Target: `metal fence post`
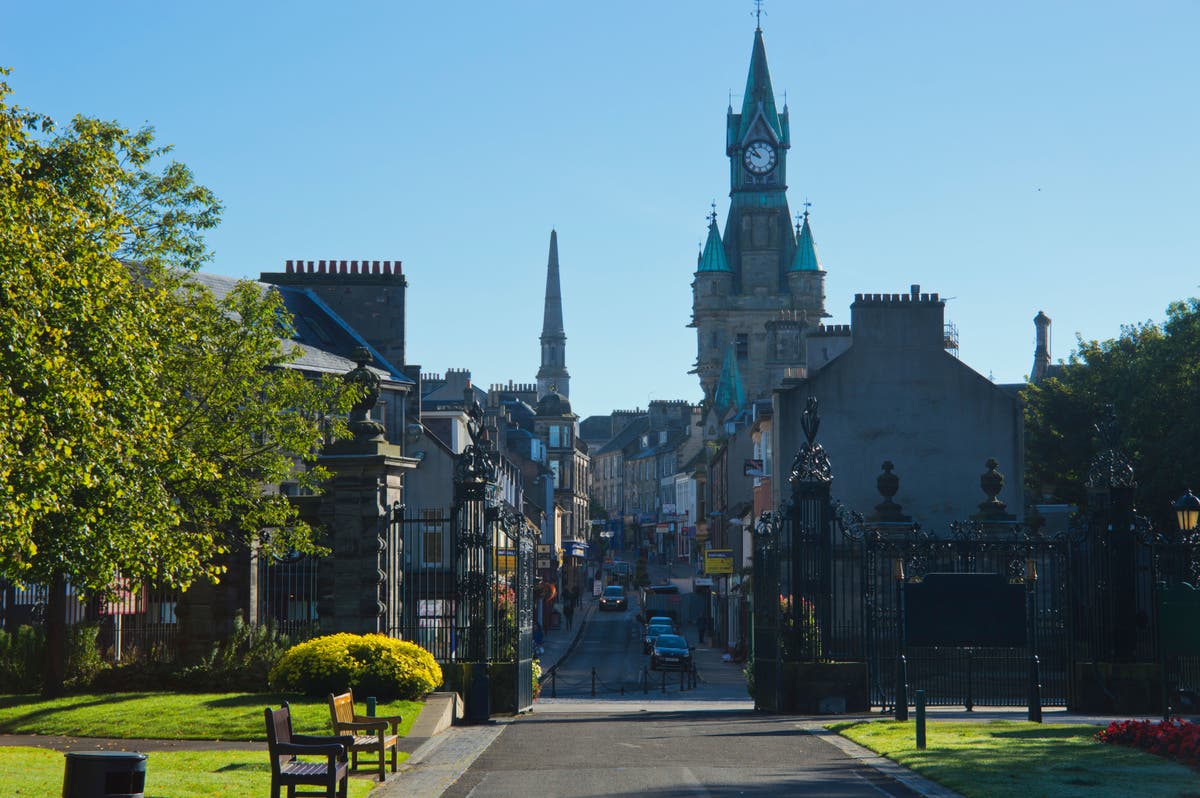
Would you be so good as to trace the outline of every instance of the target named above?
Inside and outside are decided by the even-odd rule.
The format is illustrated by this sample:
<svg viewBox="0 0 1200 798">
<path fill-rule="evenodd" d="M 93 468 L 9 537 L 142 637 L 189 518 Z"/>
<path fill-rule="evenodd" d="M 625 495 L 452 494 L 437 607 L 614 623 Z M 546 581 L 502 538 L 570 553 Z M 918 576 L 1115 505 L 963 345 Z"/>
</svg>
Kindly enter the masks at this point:
<svg viewBox="0 0 1200 798">
<path fill-rule="evenodd" d="M 915 716 L 916 738 L 916 748 L 922 750 L 926 748 L 926 721 L 925 690 L 915 690 Z"/>
<path fill-rule="evenodd" d="M 908 721 L 908 699 L 907 690 L 908 686 L 906 657 L 900 654 L 897 659 L 896 680 L 896 692 L 895 721 Z"/>
</svg>

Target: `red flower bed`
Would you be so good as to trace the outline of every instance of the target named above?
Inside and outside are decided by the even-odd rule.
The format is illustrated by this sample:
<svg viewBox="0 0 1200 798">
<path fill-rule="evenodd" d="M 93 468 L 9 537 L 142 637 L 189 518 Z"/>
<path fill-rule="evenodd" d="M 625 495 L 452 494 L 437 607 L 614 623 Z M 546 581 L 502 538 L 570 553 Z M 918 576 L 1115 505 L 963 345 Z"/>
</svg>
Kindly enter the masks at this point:
<svg viewBox="0 0 1200 798">
<path fill-rule="evenodd" d="M 1200 724 L 1178 720 L 1155 722 L 1126 720 L 1112 723 L 1094 736 L 1099 741 L 1132 747 L 1172 759 L 1193 767 L 1200 767 Z"/>
</svg>

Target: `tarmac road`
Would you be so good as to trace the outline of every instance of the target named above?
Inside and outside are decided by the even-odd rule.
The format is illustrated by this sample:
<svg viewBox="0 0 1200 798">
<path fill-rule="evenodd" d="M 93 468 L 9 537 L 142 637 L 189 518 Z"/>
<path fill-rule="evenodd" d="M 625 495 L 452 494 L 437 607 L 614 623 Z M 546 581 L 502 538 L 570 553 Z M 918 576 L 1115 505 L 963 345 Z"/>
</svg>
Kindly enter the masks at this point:
<svg viewBox="0 0 1200 798">
<path fill-rule="evenodd" d="M 647 711 L 624 713 L 588 714 L 536 713 L 511 720 L 489 746 L 443 794 L 444 798 L 507 798 L 524 795 L 553 796 L 557 798 L 604 798 L 610 796 L 649 796 L 653 798 L 697 798 L 804 796 L 835 798 L 878 798 L 882 795 L 911 796 L 920 795 L 810 733 L 796 718 L 779 718 L 742 710 L 724 711 L 693 710 L 682 712 Z"/>
</svg>

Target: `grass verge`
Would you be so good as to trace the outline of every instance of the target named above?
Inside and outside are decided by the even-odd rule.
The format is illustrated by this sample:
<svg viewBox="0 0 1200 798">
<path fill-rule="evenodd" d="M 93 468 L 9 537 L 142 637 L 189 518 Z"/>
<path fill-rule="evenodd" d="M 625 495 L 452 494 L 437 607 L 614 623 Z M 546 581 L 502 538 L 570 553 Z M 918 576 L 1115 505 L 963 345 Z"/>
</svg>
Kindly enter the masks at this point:
<svg viewBox="0 0 1200 798">
<path fill-rule="evenodd" d="M 261 753 L 237 751 L 191 752 L 152 752 L 147 760 L 145 798 L 239 798 L 269 795 L 270 767 L 265 750 Z M 5 794 L 29 798 L 44 798 L 61 794 L 65 767 L 64 753 L 48 749 L 0 747 L 0 774 Z M 376 783 L 374 778 L 355 776 L 349 780 L 349 798 L 364 798 Z"/>
<path fill-rule="evenodd" d="M 1072 798 L 1083 795 L 1093 798 L 1153 797 L 1200 798 L 1200 780 L 1194 770 L 1153 755 L 1092 740 L 1099 727 L 1092 725 L 1059 725 L 1009 721 L 939 721 L 927 723 L 927 748 L 915 749 L 915 722 L 875 721 L 830 724 L 829 729 L 969 798 Z"/>
<path fill-rule="evenodd" d="M 181 740 L 265 741 L 264 707 L 279 707 L 284 700 L 290 703 L 296 733 L 331 734 L 329 709 L 325 700 L 293 695 L 232 693 L 226 694 L 148 693 L 81 694 L 46 701 L 30 695 L 0 695 L 0 733 Z M 381 716 L 399 714 L 405 718 L 399 729 L 400 736 L 407 736 L 424 703 L 417 701 L 400 701 L 378 705 L 377 714 Z M 356 710 L 365 714 L 365 706 L 359 705 Z"/>
</svg>

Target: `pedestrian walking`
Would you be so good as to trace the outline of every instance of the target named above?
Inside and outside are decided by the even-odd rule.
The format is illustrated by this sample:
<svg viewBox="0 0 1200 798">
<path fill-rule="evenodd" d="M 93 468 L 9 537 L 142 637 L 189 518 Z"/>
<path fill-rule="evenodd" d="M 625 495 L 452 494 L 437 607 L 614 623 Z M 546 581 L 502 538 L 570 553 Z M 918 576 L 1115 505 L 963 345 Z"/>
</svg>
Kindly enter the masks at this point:
<svg viewBox="0 0 1200 798">
<path fill-rule="evenodd" d="M 573 620 L 575 608 L 572 602 L 568 600 L 568 601 L 564 603 L 564 615 L 567 629 L 571 629 L 573 626 Z"/>
</svg>

